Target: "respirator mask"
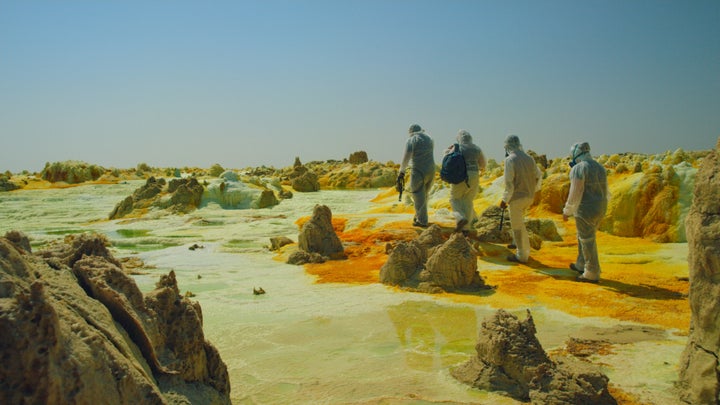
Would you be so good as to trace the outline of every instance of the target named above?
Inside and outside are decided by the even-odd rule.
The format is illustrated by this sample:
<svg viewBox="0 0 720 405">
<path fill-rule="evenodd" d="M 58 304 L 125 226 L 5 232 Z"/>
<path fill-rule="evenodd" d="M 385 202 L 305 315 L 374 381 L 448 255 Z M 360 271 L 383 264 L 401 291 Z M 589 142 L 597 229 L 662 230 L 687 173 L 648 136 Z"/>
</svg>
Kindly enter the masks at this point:
<svg viewBox="0 0 720 405">
<path fill-rule="evenodd" d="M 573 157 L 571 161 L 569 163 L 569 167 L 572 168 L 577 164 L 577 158 L 588 152 L 581 152 L 581 153 Z M 574 153 L 573 154 L 574 156 Z"/>
</svg>

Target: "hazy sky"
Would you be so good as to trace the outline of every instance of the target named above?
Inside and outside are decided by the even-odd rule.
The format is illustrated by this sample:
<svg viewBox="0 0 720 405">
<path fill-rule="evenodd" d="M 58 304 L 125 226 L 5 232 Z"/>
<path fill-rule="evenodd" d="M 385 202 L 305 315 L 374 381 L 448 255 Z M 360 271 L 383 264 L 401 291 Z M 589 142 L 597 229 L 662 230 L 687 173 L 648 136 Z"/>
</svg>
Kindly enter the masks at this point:
<svg viewBox="0 0 720 405">
<path fill-rule="evenodd" d="M 418 123 L 436 140 L 436 160 L 461 128 L 468 130 L 489 158 L 502 159 L 504 137 L 517 133 L 526 148 L 552 157 L 565 156 L 573 141 L 589 140 L 594 154 L 625 152 L 657 153 L 677 149 L 696 150 L 713 148 L 720 134 L 720 0 L 608 0 L 348 1 L 138 1 L 0 0 L 0 170 L 41 170 L 46 162 L 80 160 L 109 167 L 130 168 L 141 162 L 160 167 L 209 166 L 217 162 L 227 168 L 265 165 L 290 166 L 297 155 L 303 161 L 347 158 L 351 152 L 365 150 L 372 160 L 400 162 L 409 124 Z"/>
</svg>

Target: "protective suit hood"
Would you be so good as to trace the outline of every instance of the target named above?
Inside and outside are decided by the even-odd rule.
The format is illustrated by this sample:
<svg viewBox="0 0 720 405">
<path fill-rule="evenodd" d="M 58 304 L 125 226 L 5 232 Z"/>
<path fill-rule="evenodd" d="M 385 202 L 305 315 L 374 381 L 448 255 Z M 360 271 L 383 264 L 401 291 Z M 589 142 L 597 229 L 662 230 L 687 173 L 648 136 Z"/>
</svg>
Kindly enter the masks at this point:
<svg viewBox="0 0 720 405">
<path fill-rule="evenodd" d="M 471 144 L 472 142 L 472 137 L 470 133 L 468 131 L 464 130 L 459 130 L 457 135 L 456 137 L 456 141 L 461 144 Z"/>
<path fill-rule="evenodd" d="M 509 135 L 505 140 L 504 144 L 506 153 L 514 152 L 515 151 L 520 150 L 522 151 L 523 149 L 518 136 L 516 135 Z"/>
<path fill-rule="evenodd" d="M 578 162 L 588 160 L 592 158 L 590 151 L 590 147 L 588 142 L 579 142 L 572 145 L 570 149 L 570 156 L 571 158 L 570 167 L 574 167 Z"/>
</svg>

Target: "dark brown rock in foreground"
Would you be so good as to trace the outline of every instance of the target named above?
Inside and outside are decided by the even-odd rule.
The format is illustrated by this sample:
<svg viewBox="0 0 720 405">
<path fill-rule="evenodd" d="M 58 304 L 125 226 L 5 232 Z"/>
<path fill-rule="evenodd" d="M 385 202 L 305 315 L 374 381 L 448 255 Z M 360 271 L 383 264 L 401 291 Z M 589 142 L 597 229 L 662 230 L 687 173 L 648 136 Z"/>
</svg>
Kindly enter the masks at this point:
<svg viewBox="0 0 720 405">
<path fill-rule="evenodd" d="M 546 354 L 535 335 L 536 331 L 534 323 L 528 310 L 526 320 L 521 321 L 513 315 L 503 310 L 498 310 L 495 315 L 483 322 L 476 348 L 477 355 L 465 363 L 452 370 L 451 374 L 460 381 L 482 390 L 503 392 L 516 399 L 537 404 L 584 404 L 611 405 L 617 403 L 607 390 L 608 378 L 590 365 L 569 358 L 562 361 L 553 362 Z"/>
<path fill-rule="evenodd" d="M 0 239 L 0 357 L 0 404 L 36 403 L 51 404 L 94 403 L 101 404 L 229 404 L 230 387 L 227 369 L 214 346 L 205 340 L 202 330 L 202 316 L 199 305 L 180 295 L 173 273 L 163 277 L 155 290 L 144 296 L 105 246 L 105 239 L 97 235 L 69 236 L 37 254 L 30 253 L 28 241 L 21 233 L 13 232 Z"/>
</svg>

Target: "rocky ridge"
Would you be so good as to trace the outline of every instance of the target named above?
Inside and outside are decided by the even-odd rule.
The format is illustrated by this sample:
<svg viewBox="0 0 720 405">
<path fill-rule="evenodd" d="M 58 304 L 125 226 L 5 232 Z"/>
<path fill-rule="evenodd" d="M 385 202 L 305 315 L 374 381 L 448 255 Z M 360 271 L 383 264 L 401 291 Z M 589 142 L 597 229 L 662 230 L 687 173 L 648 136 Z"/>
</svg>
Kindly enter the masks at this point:
<svg viewBox="0 0 720 405">
<path fill-rule="evenodd" d="M 199 304 L 181 296 L 173 273 L 163 276 L 153 291 L 144 296 L 116 259 L 108 251 L 104 237 L 87 234 L 67 237 L 36 253 L 31 252 L 27 237 L 14 230 L 0 240 L 0 335 L 0 355 L 4 362 L 0 374 L 0 403 L 113 403 L 182 404 L 188 403 L 229 404 L 230 387 L 227 369 L 215 347 L 205 339 L 202 330 L 202 314 Z"/>
</svg>

